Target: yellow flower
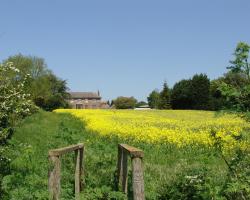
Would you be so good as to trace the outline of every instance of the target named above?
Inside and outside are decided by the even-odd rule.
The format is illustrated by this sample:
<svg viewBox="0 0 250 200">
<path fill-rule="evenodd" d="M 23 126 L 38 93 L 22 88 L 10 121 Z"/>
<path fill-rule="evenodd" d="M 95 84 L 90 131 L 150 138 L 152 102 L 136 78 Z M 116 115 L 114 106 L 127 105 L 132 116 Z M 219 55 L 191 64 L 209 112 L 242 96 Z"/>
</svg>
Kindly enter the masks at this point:
<svg viewBox="0 0 250 200">
<path fill-rule="evenodd" d="M 139 142 L 154 143 L 154 144 L 161 143 L 170 143 L 180 147 L 188 145 L 203 145 L 209 147 L 213 146 L 215 140 L 211 136 L 211 132 L 216 133 L 215 137 L 221 139 L 226 149 L 230 149 L 240 145 L 242 148 L 246 148 L 247 144 L 242 142 L 236 142 L 235 137 L 239 136 L 244 129 L 249 129 L 250 125 L 245 121 L 235 115 L 231 115 L 227 114 L 219 116 L 216 116 L 214 112 L 206 111 L 194 111 L 170 110 L 166 111 L 154 110 L 141 111 L 131 110 L 85 110 L 63 109 L 59 109 L 54 112 L 61 113 L 70 113 L 86 123 L 86 128 L 101 135 L 110 137 L 117 136 L 122 139 L 132 139 Z"/>
</svg>

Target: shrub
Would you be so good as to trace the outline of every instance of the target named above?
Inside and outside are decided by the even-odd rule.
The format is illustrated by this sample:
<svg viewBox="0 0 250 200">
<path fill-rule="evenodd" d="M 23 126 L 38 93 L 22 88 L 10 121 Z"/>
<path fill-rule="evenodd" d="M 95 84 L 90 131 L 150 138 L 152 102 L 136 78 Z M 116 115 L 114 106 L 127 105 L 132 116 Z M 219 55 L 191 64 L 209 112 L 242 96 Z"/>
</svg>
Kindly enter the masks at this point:
<svg viewBox="0 0 250 200">
<path fill-rule="evenodd" d="M 120 109 L 131 109 L 135 108 L 137 101 L 134 97 L 119 97 L 113 101 L 115 106 L 115 108 Z"/>
<path fill-rule="evenodd" d="M 0 180 L 0 184 L 4 175 L 9 174 L 10 170 L 9 166 L 10 160 L 5 154 L 6 150 L 6 145 L 7 139 L 11 137 L 13 130 L 14 126 L 18 123 L 19 120 L 32 113 L 36 110 L 36 108 L 30 99 L 30 94 L 25 92 L 25 87 L 29 76 L 27 73 L 24 79 L 20 79 L 20 71 L 14 67 L 12 63 L 6 63 L 0 66 L 0 146 L 0 159 L 1 163 Z M 3 193 L 0 188 L 0 198 Z"/>
</svg>

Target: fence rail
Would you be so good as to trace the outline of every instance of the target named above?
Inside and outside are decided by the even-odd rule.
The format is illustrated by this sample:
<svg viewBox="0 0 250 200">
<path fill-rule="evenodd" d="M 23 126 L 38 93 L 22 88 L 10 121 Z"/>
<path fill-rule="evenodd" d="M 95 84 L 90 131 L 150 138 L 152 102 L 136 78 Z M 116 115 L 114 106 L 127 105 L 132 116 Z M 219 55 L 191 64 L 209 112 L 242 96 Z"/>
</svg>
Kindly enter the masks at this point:
<svg viewBox="0 0 250 200">
<path fill-rule="evenodd" d="M 50 150 L 49 153 L 49 161 L 51 165 L 49 169 L 49 181 L 48 186 L 49 184 L 50 199 L 55 200 L 59 200 L 60 196 L 60 183 L 61 175 L 60 177 L 61 168 L 61 164 L 60 157 L 65 154 L 71 152 L 75 151 L 75 199 L 79 199 L 80 192 L 82 189 L 82 183 L 81 179 L 83 171 L 83 160 L 84 146 L 81 142 L 81 144 L 73 145 L 67 147 L 56 149 Z"/>
</svg>

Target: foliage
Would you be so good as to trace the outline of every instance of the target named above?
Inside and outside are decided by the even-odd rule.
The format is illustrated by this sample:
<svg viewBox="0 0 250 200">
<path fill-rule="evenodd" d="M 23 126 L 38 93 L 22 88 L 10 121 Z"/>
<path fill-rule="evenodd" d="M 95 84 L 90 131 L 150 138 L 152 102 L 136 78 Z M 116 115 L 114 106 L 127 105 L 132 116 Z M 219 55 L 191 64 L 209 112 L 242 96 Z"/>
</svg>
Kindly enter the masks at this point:
<svg viewBox="0 0 250 200">
<path fill-rule="evenodd" d="M 48 161 L 47 160 L 48 150 L 51 149 L 65 146 L 79 142 L 80 135 L 79 133 L 84 131 L 81 124 L 78 127 L 77 123 L 72 122 L 70 123 L 64 123 L 71 118 L 63 116 L 59 120 L 57 116 L 52 116 L 48 113 L 38 113 L 29 118 L 26 118 L 16 131 L 9 143 L 9 149 L 7 154 L 11 161 L 11 165 L 10 165 L 12 173 L 9 175 L 4 177 L 3 184 L 3 188 L 6 194 L 5 199 L 48 199 L 47 180 Z M 72 190 L 74 182 L 72 176 L 74 169 L 74 165 L 72 161 L 72 155 L 67 155 L 62 158 L 62 199 L 73 199 L 73 190 Z M 34 130 L 36 130 L 36 134 L 34 134 Z M 41 121 L 42 119 L 42 123 L 38 123 Z"/>
<path fill-rule="evenodd" d="M 214 110 L 227 109 L 237 109 L 238 106 L 239 108 L 240 103 L 239 96 L 235 95 L 237 93 L 238 90 L 243 88 L 247 85 L 248 81 L 246 75 L 242 73 L 235 73 L 231 71 L 230 71 L 223 75 L 225 76 L 219 78 L 212 81 L 211 80 L 210 89 L 210 109 Z M 233 89 L 236 93 L 235 93 L 230 89 Z"/>
<path fill-rule="evenodd" d="M 191 80 L 182 80 L 178 82 L 177 82 L 174 86 L 171 93 L 171 105 L 173 109 L 191 109 L 192 102 L 191 87 Z"/>
<path fill-rule="evenodd" d="M 144 106 L 148 104 L 147 103 L 143 101 L 138 102 L 136 103 L 136 107 Z"/>
<path fill-rule="evenodd" d="M 149 106 L 151 107 L 149 108 L 153 108 L 155 109 L 159 108 L 160 100 L 160 94 L 157 90 L 153 90 L 149 95 L 147 98 Z"/>
<path fill-rule="evenodd" d="M 250 85 L 247 85 L 241 88 L 236 88 L 231 85 L 224 83 L 222 83 L 219 88 L 223 96 L 225 96 L 230 109 L 233 109 L 237 111 L 248 111 L 250 108 Z"/>
<path fill-rule="evenodd" d="M 113 100 L 113 102 L 115 106 L 115 108 L 120 109 L 131 109 L 135 108 L 137 101 L 134 97 L 118 97 L 117 99 Z"/>
<path fill-rule="evenodd" d="M 28 75 L 25 76 L 24 79 L 20 79 L 20 71 L 14 67 L 12 63 L 7 63 L 0 66 L 0 141 L 1 143 L 6 140 L 9 136 L 11 129 L 19 119 L 21 119 L 30 114 L 35 110 L 35 108 L 32 103 L 29 99 L 31 94 L 26 93 L 24 90 L 28 79 Z"/>
<path fill-rule="evenodd" d="M 91 189 L 91 188 L 84 193 L 82 195 L 80 198 L 82 200 L 94 200 L 92 199 L 99 200 L 127 200 L 127 199 L 126 195 L 120 192 L 112 191 L 112 188 L 105 186 L 103 186 L 103 187 Z"/>
<path fill-rule="evenodd" d="M 9 173 L 9 162 L 10 162 L 9 158 L 5 155 L 7 139 L 11 137 L 14 127 L 20 120 L 34 112 L 35 112 L 36 108 L 33 104 L 30 99 L 30 94 L 26 93 L 24 88 L 26 87 L 27 82 L 29 78 L 28 74 L 24 75 L 24 79 L 20 79 L 21 74 L 19 70 L 14 67 L 12 63 L 6 63 L 1 65 L 0 66 L 0 162 L 0 169 L 1 167 L 0 176 L 0 184 L 2 181 L 2 177 Z M 0 187 L 0 199 L 3 193 Z"/>
<path fill-rule="evenodd" d="M 231 70 L 226 74 L 223 80 L 223 81 L 219 87 L 219 89 L 221 93 L 225 98 L 227 103 L 227 108 L 232 109 L 238 111 L 249 111 L 250 109 L 250 76 L 249 72 L 250 68 L 250 64 L 248 63 L 249 51 L 250 47 L 248 44 L 240 42 L 237 46 L 234 53 L 235 59 L 229 63 L 233 64 L 227 68 Z"/>
<path fill-rule="evenodd" d="M 209 94 L 210 86 L 210 81 L 207 76 L 208 75 L 202 74 L 197 74 L 193 76 L 191 83 L 191 88 L 192 104 L 192 109 L 201 110 L 207 110 L 209 106 L 209 100 L 210 92 Z"/>
<path fill-rule="evenodd" d="M 159 192 L 159 200 L 166 200 L 164 199 L 173 200 L 177 200 L 182 199 L 186 200 L 190 199 L 195 200 L 202 200 L 211 199 L 214 195 L 215 194 L 211 195 L 210 191 L 211 192 L 209 187 L 207 187 L 206 172 L 206 170 L 202 169 L 202 170 L 193 168 L 195 169 L 187 169 L 184 171 L 178 174 L 176 178 L 162 187 L 160 191 Z M 216 194 L 217 198 L 215 199 L 219 199 L 217 195 Z"/>
<path fill-rule="evenodd" d="M 222 82 L 221 78 L 213 80 L 210 83 L 210 91 L 209 108 L 210 110 L 214 110 L 216 111 L 221 110 L 225 108 L 227 104 L 226 100 L 223 96 L 219 88 Z"/>
<path fill-rule="evenodd" d="M 209 108 L 210 94 L 210 81 L 206 75 L 204 74 L 196 74 L 190 79 L 186 80 L 182 80 L 176 83 L 173 88 L 171 94 L 171 104 L 173 109 L 187 109 L 204 110 L 208 110 Z"/>
<path fill-rule="evenodd" d="M 249 82 L 250 80 L 250 65 L 248 62 L 249 53 L 250 47 L 247 43 L 241 42 L 239 42 L 234 52 L 235 59 L 229 62 L 232 64 L 232 65 L 228 67 L 233 73 L 242 73 L 246 75 Z"/>
<path fill-rule="evenodd" d="M 36 94 L 36 98 L 34 98 L 34 102 L 40 107 L 48 111 L 51 111 L 57 108 L 68 108 L 69 106 L 65 99 L 68 99 L 69 96 L 67 92 L 66 81 L 59 79 L 54 75 L 52 74 L 50 74 L 45 77 L 46 81 L 48 84 L 50 89 L 49 93 L 51 93 L 46 97 L 40 95 L 42 94 Z M 40 90 L 35 90 L 36 92 L 36 93 Z"/>
<path fill-rule="evenodd" d="M 159 199 L 163 200 L 166 199 L 176 200 L 183 199 L 195 199 L 200 200 L 205 199 L 241 200 L 245 200 L 250 198 L 250 169 L 249 164 L 250 160 L 249 147 L 244 150 L 237 148 L 234 149 L 230 152 L 225 152 L 223 149 L 224 143 L 225 141 L 221 138 L 220 134 L 215 131 L 211 131 L 211 135 L 215 141 L 213 147 L 216 153 L 215 153 L 224 163 L 227 168 L 225 176 L 226 177 L 221 183 L 214 180 L 213 174 L 209 173 L 209 169 L 207 165 L 201 168 L 193 167 L 192 168 L 188 167 L 179 173 L 168 182 L 161 187 L 159 191 Z M 235 141 L 243 140 L 249 144 L 249 141 L 244 140 L 242 137 L 234 137 Z"/>
<path fill-rule="evenodd" d="M 239 199 L 240 200 L 245 200 L 250 198 L 250 169 L 249 165 L 250 161 L 250 154 L 249 141 L 246 140 L 242 135 L 238 135 L 235 139 L 237 141 L 242 140 L 246 142 L 247 144 L 246 148 L 243 149 L 239 148 L 234 148 L 230 153 L 223 151 L 223 144 L 224 142 L 222 138 L 216 132 L 212 131 L 212 137 L 214 138 L 215 142 L 214 146 L 220 156 L 225 163 L 228 169 L 227 178 L 222 189 L 221 188 L 221 193 L 229 200 Z"/>
<path fill-rule="evenodd" d="M 171 108 L 170 101 L 170 90 L 166 82 L 164 82 L 162 91 L 160 92 L 160 96 L 159 109 L 169 109 Z"/>
<path fill-rule="evenodd" d="M 25 74 L 30 74 L 30 78 L 27 83 L 25 87 L 26 92 L 31 93 L 31 98 L 36 105 L 46 110 L 50 111 L 57 108 L 67 108 L 68 106 L 67 102 L 65 101 L 68 97 L 66 81 L 61 79 L 57 77 L 48 69 L 44 59 L 38 57 L 24 56 L 21 54 L 17 54 L 19 55 L 11 56 L 3 63 L 12 62 L 15 66 L 20 72 L 19 77 L 21 80 L 25 79 Z"/>
</svg>

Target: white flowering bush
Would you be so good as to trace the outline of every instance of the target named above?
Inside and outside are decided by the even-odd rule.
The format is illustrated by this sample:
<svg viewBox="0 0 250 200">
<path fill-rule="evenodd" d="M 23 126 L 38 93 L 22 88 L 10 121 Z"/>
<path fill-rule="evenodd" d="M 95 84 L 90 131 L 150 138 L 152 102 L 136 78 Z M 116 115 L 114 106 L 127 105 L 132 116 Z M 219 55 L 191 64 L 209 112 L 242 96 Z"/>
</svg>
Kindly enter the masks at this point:
<svg viewBox="0 0 250 200">
<path fill-rule="evenodd" d="M 20 71 L 14 67 L 12 63 L 6 63 L 4 64 L 0 64 L 0 170 L 0 185 L 2 185 L 2 180 L 4 176 L 10 173 L 10 164 L 11 160 L 10 160 L 8 152 L 9 152 L 9 148 L 7 144 L 7 140 L 13 132 L 13 128 L 17 123 L 21 119 L 30 114 L 34 112 L 36 108 L 30 99 L 30 94 L 25 93 L 25 89 L 29 77 L 28 73 L 24 78 L 20 75 Z M 0 186 L 0 199 L 2 199 L 3 192 Z"/>
<path fill-rule="evenodd" d="M 15 126 L 18 121 L 22 118 L 30 114 L 36 110 L 35 106 L 30 99 L 30 94 L 25 93 L 25 87 L 29 78 L 28 74 L 21 80 L 20 71 L 14 67 L 12 63 L 0 64 L 0 143 L 3 143 L 8 138 L 12 131 L 12 127 Z"/>
</svg>

